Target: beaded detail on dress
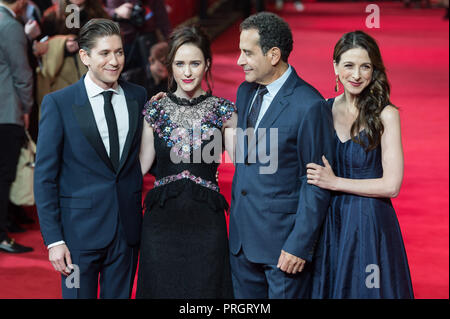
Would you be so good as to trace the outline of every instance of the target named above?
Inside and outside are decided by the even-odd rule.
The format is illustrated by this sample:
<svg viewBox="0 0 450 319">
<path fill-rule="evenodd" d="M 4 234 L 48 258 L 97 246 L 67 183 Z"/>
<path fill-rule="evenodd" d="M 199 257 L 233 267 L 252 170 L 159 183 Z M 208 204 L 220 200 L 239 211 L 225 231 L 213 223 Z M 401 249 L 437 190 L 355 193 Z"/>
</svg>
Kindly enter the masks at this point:
<svg viewBox="0 0 450 319">
<path fill-rule="evenodd" d="M 172 182 L 183 179 L 188 179 L 200 185 L 213 190 L 217 192 L 221 192 L 218 186 L 212 182 L 196 176 L 192 174 L 189 170 L 185 170 L 177 175 L 173 175 L 167 176 L 154 182 L 154 186 L 157 187 L 165 185 L 171 182 Z"/>
<path fill-rule="evenodd" d="M 156 134 L 164 140 L 173 153 L 182 158 L 188 159 L 193 151 L 201 147 L 202 140 L 206 140 L 212 136 L 217 129 L 222 129 L 224 122 L 231 118 L 233 112 L 235 112 L 235 104 L 225 99 L 212 96 L 208 94 L 204 95 L 192 100 L 182 99 L 170 94 L 159 101 L 146 104 L 143 111 L 144 118 L 154 129 Z"/>
</svg>

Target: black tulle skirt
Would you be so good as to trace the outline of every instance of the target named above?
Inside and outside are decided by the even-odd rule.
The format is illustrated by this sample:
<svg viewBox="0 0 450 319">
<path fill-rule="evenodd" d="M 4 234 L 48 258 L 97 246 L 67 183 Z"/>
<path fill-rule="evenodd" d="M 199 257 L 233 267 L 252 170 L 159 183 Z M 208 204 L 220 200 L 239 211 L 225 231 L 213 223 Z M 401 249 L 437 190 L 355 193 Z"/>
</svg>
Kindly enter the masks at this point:
<svg viewBox="0 0 450 319">
<path fill-rule="evenodd" d="M 143 224 L 136 298 L 167 298 L 186 299 L 209 298 L 233 298 L 225 212 L 228 208 L 228 204 L 221 194 L 186 180 L 182 180 L 152 189 L 146 196 L 145 205 L 146 209 Z"/>
</svg>

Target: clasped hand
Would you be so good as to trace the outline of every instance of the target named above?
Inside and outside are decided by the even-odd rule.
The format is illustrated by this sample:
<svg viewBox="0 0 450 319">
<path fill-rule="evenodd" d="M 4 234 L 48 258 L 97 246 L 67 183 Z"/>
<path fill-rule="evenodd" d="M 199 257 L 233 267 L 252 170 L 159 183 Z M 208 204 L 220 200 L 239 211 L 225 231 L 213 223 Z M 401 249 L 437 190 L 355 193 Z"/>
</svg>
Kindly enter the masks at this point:
<svg viewBox="0 0 450 319">
<path fill-rule="evenodd" d="M 322 159 L 325 166 L 323 166 L 313 163 L 308 163 L 306 167 L 307 169 L 307 183 L 317 186 L 324 189 L 334 190 L 336 184 L 337 178 L 334 173 L 332 168 L 325 156 L 322 156 Z"/>
</svg>

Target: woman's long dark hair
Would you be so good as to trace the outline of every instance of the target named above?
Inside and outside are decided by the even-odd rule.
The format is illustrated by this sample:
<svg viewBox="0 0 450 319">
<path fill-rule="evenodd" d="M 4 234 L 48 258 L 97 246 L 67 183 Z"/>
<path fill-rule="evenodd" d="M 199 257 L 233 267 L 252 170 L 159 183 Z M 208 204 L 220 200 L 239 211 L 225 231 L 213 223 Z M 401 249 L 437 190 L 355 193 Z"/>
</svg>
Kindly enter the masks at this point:
<svg viewBox="0 0 450 319">
<path fill-rule="evenodd" d="M 212 81 L 211 68 L 212 70 L 212 57 L 209 37 L 206 34 L 199 26 L 185 26 L 184 27 L 180 27 L 174 30 L 169 39 L 169 51 L 167 61 L 167 67 L 169 75 L 168 82 L 168 88 L 170 92 L 174 92 L 176 89 L 176 84 L 173 80 L 173 69 L 172 65 L 175 58 L 176 53 L 181 46 L 185 44 L 192 44 L 199 48 L 202 51 L 206 64 L 209 60 L 209 67 L 205 74 L 205 78 L 208 88 L 208 93 L 212 93 L 212 87 L 210 81 Z"/>
<path fill-rule="evenodd" d="M 382 135 L 384 131 L 384 127 L 381 120 L 380 115 L 383 109 L 388 105 L 392 105 L 390 101 L 390 86 L 387 77 L 385 68 L 378 45 L 372 37 L 361 31 L 355 31 L 344 34 L 335 47 L 333 55 L 333 59 L 337 65 L 343 53 L 354 48 L 360 48 L 367 51 L 372 64 L 373 70 L 372 79 L 370 83 L 357 97 L 356 102 L 356 106 L 358 110 L 358 117 L 352 125 L 350 131 L 352 140 L 366 148 L 366 151 L 373 150 L 380 144 Z M 368 139 L 368 146 L 359 138 L 359 134 L 361 127 L 365 128 Z"/>
</svg>

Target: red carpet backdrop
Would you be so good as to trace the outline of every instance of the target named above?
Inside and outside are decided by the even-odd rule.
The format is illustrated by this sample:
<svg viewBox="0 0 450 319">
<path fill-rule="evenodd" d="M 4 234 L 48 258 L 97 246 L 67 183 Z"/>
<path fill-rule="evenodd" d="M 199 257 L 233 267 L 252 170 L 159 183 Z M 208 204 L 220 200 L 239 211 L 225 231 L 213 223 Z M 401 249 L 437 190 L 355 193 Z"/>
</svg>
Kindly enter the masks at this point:
<svg viewBox="0 0 450 319">
<path fill-rule="evenodd" d="M 385 62 L 392 87 L 392 102 L 400 108 L 405 158 L 405 175 L 400 195 L 393 201 L 402 230 L 408 256 L 416 298 L 449 298 L 449 120 L 449 30 L 448 20 L 443 20 L 444 9 L 404 9 L 402 2 L 379 2 L 380 14 L 379 28 L 366 28 L 366 7 L 370 2 L 326 3 L 315 3 L 305 2 L 305 11 L 298 13 L 289 2 L 280 14 L 291 26 L 294 36 L 294 50 L 289 60 L 301 77 L 316 87 L 326 98 L 334 96 L 334 75 L 331 56 L 335 44 L 343 33 L 359 29 L 367 32 L 378 40 Z M 34 226 L 32 230 L 14 237 L 21 243 L 35 248 L 35 252 L 15 256 L 0 253 L 0 298 L 60 298 L 60 279 L 48 261 L 47 251 L 43 244 L 38 227 Z M 239 27 L 237 23 L 214 41 L 213 48 L 213 58 L 214 94 L 234 101 L 237 87 L 244 79 L 243 71 L 236 64 L 238 56 Z M 234 170 L 232 164 L 223 164 L 220 168 L 220 186 L 226 198 L 230 200 L 231 182 Z M 146 178 L 146 188 L 150 187 L 152 179 Z"/>
</svg>

